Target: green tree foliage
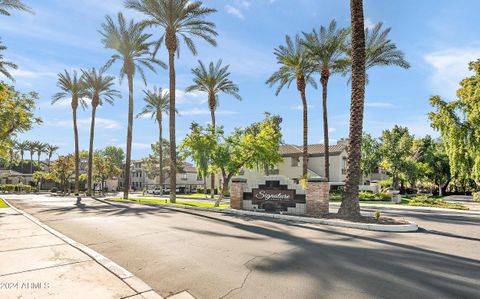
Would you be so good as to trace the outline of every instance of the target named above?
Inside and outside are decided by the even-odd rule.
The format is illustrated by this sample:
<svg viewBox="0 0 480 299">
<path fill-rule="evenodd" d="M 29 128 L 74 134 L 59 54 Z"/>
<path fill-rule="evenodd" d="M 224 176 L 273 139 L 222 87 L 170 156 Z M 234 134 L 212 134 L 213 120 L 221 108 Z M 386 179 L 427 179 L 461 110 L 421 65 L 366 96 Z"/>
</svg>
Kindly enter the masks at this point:
<svg viewBox="0 0 480 299">
<path fill-rule="evenodd" d="M 100 185 L 103 194 L 105 185 L 108 179 L 113 179 L 119 176 L 121 172 L 121 168 L 116 165 L 111 157 L 105 154 L 105 151 L 98 151 L 94 153 L 93 160 L 93 164 L 92 177 L 94 182 Z"/>
<path fill-rule="evenodd" d="M 457 92 L 457 99 L 450 102 L 445 101 L 438 96 L 434 96 L 430 98 L 430 102 L 435 111 L 429 113 L 429 117 L 432 127 L 440 132 L 449 161 L 452 174 L 457 180 L 467 180 L 472 179 L 480 183 L 480 129 L 480 102 L 479 98 L 480 90 L 480 59 L 469 64 L 469 69 L 475 73 L 471 76 L 466 78 L 460 82 L 460 87 Z"/>
<path fill-rule="evenodd" d="M 364 133 L 362 138 L 361 159 L 361 165 L 362 173 L 365 177 L 369 177 L 371 173 L 375 171 L 380 165 L 382 159 L 382 155 L 380 149 L 381 145 L 379 141 L 368 133 Z"/>
<path fill-rule="evenodd" d="M 74 176 L 75 172 L 75 160 L 73 155 L 69 155 L 65 156 L 60 156 L 56 161 L 52 162 L 50 173 L 50 178 L 54 181 L 60 184 L 60 188 L 62 189 L 64 193 L 67 193 L 69 186 L 69 180 Z"/>
<path fill-rule="evenodd" d="M 392 186 L 394 189 L 398 188 L 399 179 L 401 174 L 406 174 L 407 177 L 413 174 L 412 164 L 408 161 L 411 156 L 411 151 L 414 138 L 409 132 L 408 128 L 395 125 L 391 130 L 384 130 L 380 139 L 382 141 L 381 150 L 383 158 L 382 165 L 392 177 Z"/>
<path fill-rule="evenodd" d="M 290 87 L 292 82 L 296 82 L 296 87 L 301 97 L 303 113 L 303 153 L 302 174 L 305 179 L 308 173 L 308 107 L 306 93 L 307 85 L 310 85 L 316 89 L 317 85 L 313 78 L 313 74 L 315 70 L 315 65 L 311 59 L 308 59 L 303 42 L 299 35 L 296 35 L 294 40 L 288 35 L 285 37 L 286 45 L 280 45 L 274 50 L 274 54 L 280 67 L 266 82 L 271 88 L 276 84 L 278 84 L 275 95 L 277 96 L 284 87 Z"/>
<path fill-rule="evenodd" d="M 15 81 L 13 77 L 10 73 L 7 67 L 15 70 L 16 69 L 18 68 L 16 64 L 12 62 L 4 60 L 4 57 L 1 53 L 0 55 L 0 74 L 1 74 L 12 81 Z M 8 48 L 2 44 L 1 39 L 0 42 L 0 51 L 4 51 Z"/>
<path fill-rule="evenodd" d="M 440 196 L 443 195 L 445 189 L 451 180 L 450 166 L 448 157 L 445 151 L 445 148 L 443 144 L 440 140 L 435 140 L 430 136 L 428 135 L 423 138 L 414 141 L 413 150 L 413 154 L 414 160 L 418 163 L 417 166 L 421 173 L 421 179 L 425 180 L 436 185 Z"/>
<path fill-rule="evenodd" d="M 165 163 L 162 163 L 162 174 L 167 178 L 169 178 L 172 172 L 170 170 L 170 154 L 169 150 L 170 146 L 169 141 L 164 138 L 161 144 L 163 148 L 161 151 L 160 146 L 160 142 L 155 142 L 157 143 L 151 145 L 152 153 L 146 158 L 144 166 L 146 171 L 149 178 L 152 179 L 159 176 L 160 172 L 160 152 L 162 155 L 162 161 Z M 177 163 L 176 172 L 180 173 L 184 172 L 183 159 L 177 154 Z"/>
<path fill-rule="evenodd" d="M 103 151 L 103 155 L 110 158 L 112 162 L 116 167 L 121 168 L 123 167 L 123 162 L 125 158 L 125 155 L 123 149 L 119 147 L 113 146 L 107 146 Z"/>
<path fill-rule="evenodd" d="M 13 10 L 25 11 L 33 14 L 33 10 L 28 6 L 23 3 L 22 1 L 18 0 L 0 0 L 0 15 L 10 16 L 10 11 Z"/>
<path fill-rule="evenodd" d="M 31 129 L 33 125 L 42 123 L 41 119 L 34 115 L 35 107 L 35 103 L 38 99 L 38 94 L 34 92 L 26 93 L 26 94 L 16 91 L 13 86 L 10 86 L 0 81 L 0 157 L 8 158 L 10 149 L 13 145 L 12 140 L 17 134 L 22 133 Z"/>
<path fill-rule="evenodd" d="M 261 122 L 255 123 L 244 129 L 237 128 L 231 135 L 226 135 L 222 127 L 218 127 L 215 132 L 211 125 L 204 127 L 196 123 L 191 124 L 190 134 L 183 141 L 180 148 L 183 155 L 191 157 L 194 162 L 202 167 L 205 161 L 206 156 L 212 157 L 210 158 L 209 172 L 220 172 L 222 176 L 222 189 L 221 194 L 215 204 L 218 207 L 226 192 L 230 181 L 233 176 L 238 174 L 243 167 L 251 169 L 262 169 L 267 166 L 270 167 L 275 165 L 282 160 L 279 151 L 282 136 L 280 128 L 280 124 L 282 120 L 279 116 L 271 116 L 267 114 L 265 119 Z"/>
</svg>

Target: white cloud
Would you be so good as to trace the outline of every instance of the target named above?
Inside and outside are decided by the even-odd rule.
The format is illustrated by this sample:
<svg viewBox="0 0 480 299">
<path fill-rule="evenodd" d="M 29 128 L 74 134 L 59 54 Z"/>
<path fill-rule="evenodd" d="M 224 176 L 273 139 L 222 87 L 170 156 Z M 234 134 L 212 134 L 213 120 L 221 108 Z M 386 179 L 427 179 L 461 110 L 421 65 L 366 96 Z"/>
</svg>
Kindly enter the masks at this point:
<svg viewBox="0 0 480 299">
<path fill-rule="evenodd" d="M 372 29 L 376 26 L 377 23 L 374 23 L 370 18 L 366 18 L 364 22 L 364 24 L 365 28 Z"/>
<path fill-rule="evenodd" d="M 52 72 L 48 72 L 36 71 L 28 70 L 17 69 L 15 70 L 10 71 L 10 72 L 11 75 L 16 78 L 33 78 L 33 79 L 47 76 L 51 77 L 55 77 L 57 74 Z"/>
<path fill-rule="evenodd" d="M 365 105 L 365 107 L 376 108 L 390 108 L 394 106 L 392 103 L 386 102 L 366 102 Z"/>
<path fill-rule="evenodd" d="M 251 1 L 247 0 L 236 0 L 234 1 L 236 5 L 244 8 L 249 8 L 251 5 Z"/>
<path fill-rule="evenodd" d="M 303 105 L 296 105 L 298 106 L 293 106 L 292 109 L 300 111 L 303 111 Z M 307 109 L 313 109 L 316 107 L 313 105 L 307 105 Z"/>
<path fill-rule="evenodd" d="M 230 5 L 226 5 L 225 7 L 225 11 L 229 14 L 233 15 L 234 16 L 241 19 L 244 19 L 244 16 L 242 12 L 239 8 Z"/>
<path fill-rule="evenodd" d="M 121 124 L 114 120 L 104 118 L 97 117 L 95 120 L 95 129 L 117 129 L 121 128 Z M 44 125 L 55 127 L 73 127 L 73 120 L 52 120 L 50 121 L 46 121 Z M 89 130 L 91 122 L 91 118 L 90 117 L 86 118 L 81 118 L 77 120 L 77 124 L 80 129 Z"/>
<path fill-rule="evenodd" d="M 468 63 L 477 59 L 480 57 L 480 48 L 465 47 L 467 48 L 453 48 L 445 50 L 433 52 L 425 55 L 424 59 L 432 68 L 432 73 L 429 79 L 433 89 L 433 93 L 438 94 L 453 99 L 459 86 L 459 82 L 469 74 L 468 67 Z"/>
<path fill-rule="evenodd" d="M 180 116 L 199 115 L 210 115 L 210 111 L 209 109 L 195 108 L 191 108 L 193 109 L 184 110 L 180 110 L 179 112 Z M 220 110 L 215 112 L 216 115 L 230 115 L 235 114 L 238 112 L 230 111 L 224 111 Z"/>
</svg>

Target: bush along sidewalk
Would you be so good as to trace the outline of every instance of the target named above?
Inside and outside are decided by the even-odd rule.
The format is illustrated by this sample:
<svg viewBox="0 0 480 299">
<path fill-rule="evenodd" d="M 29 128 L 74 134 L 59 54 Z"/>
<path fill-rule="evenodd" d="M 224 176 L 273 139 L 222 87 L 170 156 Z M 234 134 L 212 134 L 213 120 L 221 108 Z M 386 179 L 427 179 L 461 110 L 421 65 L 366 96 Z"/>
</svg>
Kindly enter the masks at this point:
<svg viewBox="0 0 480 299">
<path fill-rule="evenodd" d="M 0 185 L 0 191 L 3 193 L 28 193 L 32 192 L 32 186 L 23 184 L 4 184 Z"/>
<path fill-rule="evenodd" d="M 418 196 L 413 198 L 409 201 L 409 205 L 412 206 L 430 207 L 441 208 L 453 209 L 464 210 L 469 210 L 469 208 L 463 205 L 454 203 L 449 203 L 437 198 L 424 196 Z"/>
</svg>

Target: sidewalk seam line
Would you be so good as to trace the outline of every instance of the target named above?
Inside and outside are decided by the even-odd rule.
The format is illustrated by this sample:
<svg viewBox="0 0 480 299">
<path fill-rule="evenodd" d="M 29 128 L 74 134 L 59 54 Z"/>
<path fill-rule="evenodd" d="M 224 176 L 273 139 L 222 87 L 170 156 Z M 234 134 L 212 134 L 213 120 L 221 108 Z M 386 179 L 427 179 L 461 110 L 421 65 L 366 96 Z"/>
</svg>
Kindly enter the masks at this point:
<svg viewBox="0 0 480 299">
<path fill-rule="evenodd" d="M 24 273 L 32 272 L 42 270 L 48 269 L 65 266 L 77 264 L 86 262 L 93 261 L 90 259 L 88 260 L 78 261 L 64 264 L 58 265 L 54 265 L 41 268 L 25 270 L 23 271 L 9 273 L 0 275 L 0 277 L 19 274 Z"/>
</svg>

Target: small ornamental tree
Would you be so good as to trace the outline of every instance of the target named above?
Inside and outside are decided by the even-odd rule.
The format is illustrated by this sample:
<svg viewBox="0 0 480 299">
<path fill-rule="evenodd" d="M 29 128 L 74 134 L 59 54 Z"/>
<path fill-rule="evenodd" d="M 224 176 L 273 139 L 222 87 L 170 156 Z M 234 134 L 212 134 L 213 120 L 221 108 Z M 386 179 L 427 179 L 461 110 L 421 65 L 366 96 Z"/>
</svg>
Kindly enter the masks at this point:
<svg viewBox="0 0 480 299">
<path fill-rule="evenodd" d="M 362 173 L 365 178 L 368 178 L 372 172 L 374 172 L 380 165 L 382 157 L 380 150 L 381 145 L 379 141 L 368 133 L 364 133 L 362 138 L 361 157 L 361 167 Z"/>
<path fill-rule="evenodd" d="M 464 79 L 460 83 L 460 87 L 457 92 L 458 99 L 450 102 L 444 100 L 438 96 L 434 96 L 430 98 L 430 103 L 435 110 L 429 113 L 432 127 L 440 132 L 445 150 L 449 160 L 450 168 L 452 175 L 458 181 L 474 180 L 480 185 L 480 129 L 480 103 L 479 99 L 480 89 L 480 59 L 470 63 L 469 70 L 473 71 L 473 75 Z"/>
<path fill-rule="evenodd" d="M 10 86 L 0 81 L 0 157 L 4 158 L 8 158 L 10 150 L 13 144 L 12 140 L 17 134 L 25 132 L 31 129 L 35 124 L 39 124 L 43 121 L 39 118 L 34 115 L 36 109 L 35 104 L 38 99 L 38 93 L 32 92 L 25 94 L 16 91 L 13 86 Z"/>
<path fill-rule="evenodd" d="M 414 138 L 409 132 L 407 127 L 396 126 L 390 130 L 384 130 L 380 139 L 382 140 L 381 152 L 383 157 L 383 161 L 382 165 L 392 177 L 392 188 L 397 189 L 401 174 L 410 173 L 411 167 L 411 163 L 408 162 L 408 159 L 411 155 L 411 151 Z"/>
<path fill-rule="evenodd" d="M 106 182 L 108 179 L 112 179 L 119 176 L 121 172 L 121 168 L 116 165 L 110 156 L 104 155 L 106 154 L 102 151 L 94 154 L 93 159 L 93 178 L 94 182 L 100 185 L 103 195 Z"/>
<path fill-rule="evenodd" d="M 69 182 L 70 179 L 74 176 L 75 172 L 75 160 L 73 155 L 69 155 L 65 156 L 60 156 L 57 160 L 52 163 L 51 167 L 50 178 L 60 184 L 60 186 L 64 193 L 67 193 Z"/>
<path fill-rule="evenodd" d="M 279 151 L 282 136 L 280 128 L 280 124 L 282 120 L 279 116 L 271 116 L 267 113 L 265 119 L 261 122 L 255 123 L 244 129 L 237 128 L 231 135 L 226 136 L 223 127 L 217 127 L 215 132 L 211 125 L 204 127 L 195 123 L 192 124 L 190 133 L 184 140 L 181 145 L 181 152 L 185 156 L 189 156 L 197 165 L 199 172 L 205 172 L 205 165 L 206 157 L 211 157 L 210 164 L 208 168 L 208 172 L 220 172 L 222 179 L 222 188 L 221 193 L 214 206 L 218 207 L 225 195 L 231 178 L 239 173 L 242 168 L 257 169 L 274 166 L 282 160 Z"/>
</svg>

